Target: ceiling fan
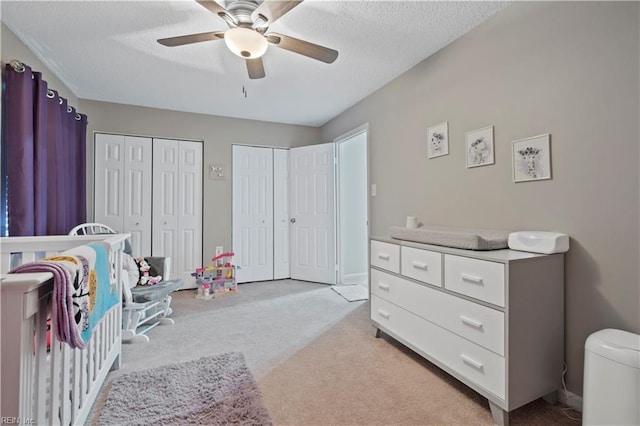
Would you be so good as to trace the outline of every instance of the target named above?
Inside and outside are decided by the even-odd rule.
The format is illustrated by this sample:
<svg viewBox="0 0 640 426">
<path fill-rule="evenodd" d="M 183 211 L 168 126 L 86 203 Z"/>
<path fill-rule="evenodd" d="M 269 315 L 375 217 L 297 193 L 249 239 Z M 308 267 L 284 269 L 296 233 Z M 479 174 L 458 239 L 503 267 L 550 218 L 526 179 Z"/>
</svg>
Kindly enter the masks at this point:
<svg viewBox="0 0 640 426">
<path fill-rule="evenodd" d="M 265 0 L 261 2 L 257 0 L 228 0 L 226 9 L 214 0 L 196 0 L 199 4 L 224 20 L 231 29 L 224 31 L 215 31 L 158 39 L 158 43 L 168 47 L 172 47 L 207 41 L 224 40 L 228 48 L 235 54 L 245 59 L 249 78 L 256 79 L 266 77 L 261 57 L 266 51 L 269 44 L 287 50 L 330 64 L 334 62 L 338 55 L 338 51 L 312 43 L 277 33 L 267 33 L 268 27 L 304 0 Z"/>
</svg>

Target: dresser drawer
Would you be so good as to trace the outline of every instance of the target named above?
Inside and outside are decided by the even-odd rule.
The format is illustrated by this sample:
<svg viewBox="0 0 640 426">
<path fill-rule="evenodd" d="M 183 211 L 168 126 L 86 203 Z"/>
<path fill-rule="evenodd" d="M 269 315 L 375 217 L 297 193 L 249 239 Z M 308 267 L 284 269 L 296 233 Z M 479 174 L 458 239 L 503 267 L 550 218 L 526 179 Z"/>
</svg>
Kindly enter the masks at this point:
<svg viewBox="0 0 640 426">
<path fill-rule="evenodd" d="M 397 273 L 399 273 L 400 268 L 399 264 L 400 254 L 400 246 L 395 244 L 372 240 L 370 248 L 370 261 L 371 265 Z"/>
<path fill-rule="evenodd" d="M 452 255 L 445 255 L 445 288 L 458 293 L 462 294 L 500 306 L 505 307 L 505 279 L 504 264 L 500 263 L 474 259 Z"/>
<path fill-rule="evenodd" d="M 505 399 L 505 362 L 504 358 L 446 330 L 372 294 L 371 303 L 371 318 L 384 329 L 403 340 L 410 345 L 428 355 L 453 371 L 459 376 L 479 385 L 502 399 Z"/>
<path fill-rule="evenodd" d="M 408 277 L 438 286 L 442 286 L 442 257 L 441 253 L 425 250 L 408 247 L 401 247 L 401 274 Z"/>
<path fill-rule="evenodd" d="M 371 270 L 371 293 L 404 309 L 451 331 L 484 347 L 500 355 L 504 355 L 504 313 L 478 304 L 408 280 L 376 270 Z"/>
</svg>

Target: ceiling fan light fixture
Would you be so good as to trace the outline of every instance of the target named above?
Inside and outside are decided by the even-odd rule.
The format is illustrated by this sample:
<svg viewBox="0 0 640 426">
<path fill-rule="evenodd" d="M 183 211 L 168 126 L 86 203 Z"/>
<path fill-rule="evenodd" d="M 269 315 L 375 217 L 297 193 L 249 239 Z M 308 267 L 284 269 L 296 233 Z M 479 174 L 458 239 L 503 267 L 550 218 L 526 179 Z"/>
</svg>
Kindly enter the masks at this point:
<svg viewBox="0 0 640 426">
<path fill-rule="evenodd" d="M 268 44 L 264 36 L 258 32 L 252 29 L 240 27 L 236 27 L 226 31 L 224 35 L 224 39 L 227 46 L 233 53 L 242 58 L 247 59 L 253 59 L 261 57 L 267 50 Z"/>
</svg>

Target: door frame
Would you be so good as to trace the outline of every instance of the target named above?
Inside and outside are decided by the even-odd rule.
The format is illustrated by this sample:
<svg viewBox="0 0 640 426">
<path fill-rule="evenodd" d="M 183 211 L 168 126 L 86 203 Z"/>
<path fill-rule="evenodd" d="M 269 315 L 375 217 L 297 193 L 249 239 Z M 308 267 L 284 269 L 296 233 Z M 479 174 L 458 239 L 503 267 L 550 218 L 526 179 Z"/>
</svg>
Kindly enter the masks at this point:
<svg viewBox="0 0 640 426">
<path fill-rule="evenodd" d="M 335 207 L 336 225 L 335 229 L 336 239 L 336 252 L 337 274 L 336 280 L 339 286 L 342 276 L 342 271 L 341 258 L 342 260 L 341 245 L 342 233 L 340 216 L 341 218 L 340 189 L 340 183 L 342 178 L 339 173 L 340 165 L 339 145 L 358 135 L 365 133 L 365 150 L 366 172 L 366 181 L 365 185 L 366 197 L 366 211 L 367 239 L 369 239 L 371 234 L 371 217 L 369 192 L 370 182 L 369 128 L 369 123 L 365 123 L 353 129 L 334 138 L 333 141 L 335 145 L 336 159 L 336 192 L 335 197 L 336 203 Z M 370 286 L 367 279 L 367 287 Z M 368 253 L 365 253 L 368 260 Z"/>
</svg>

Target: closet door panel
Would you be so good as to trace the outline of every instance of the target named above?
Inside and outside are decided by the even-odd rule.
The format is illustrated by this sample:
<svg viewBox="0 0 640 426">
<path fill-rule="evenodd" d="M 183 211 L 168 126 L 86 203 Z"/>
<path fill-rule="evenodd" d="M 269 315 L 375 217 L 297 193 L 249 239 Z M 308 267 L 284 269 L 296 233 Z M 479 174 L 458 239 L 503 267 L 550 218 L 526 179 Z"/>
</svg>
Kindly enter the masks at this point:
<svg viewBox="0 0 640 426">
<path fill-rule="evenodd" d="M 177 271 L 179 260 L 178 239 L 178 181 L 179 159 L 179 144 L 172 140 L 153 139 L 153 215 L 152 224 L 153 228 L 152 249 L 152 255 L 172 258 L 172 271 Z"/>
<path fill-rule="evenodd" d="M 289 254 L 289 199 L 288 195 L 289 189 L 289 175 L 288 173 L 289 151 L 285 149 L 273 149 L 273 161 L 274 167 L 273 174 L 274 184 L 273 205 L 274 217 L 273 221 L 274 243 L 274 252 L 273 256 L 274 268 L 274 279 L 284 279 L 290 277 Z"/>
<path fill-rule="evenodd" d="M 269 148 L 256 148 L 252 156 L 251 198 L 254 202 L 252 210 L 253 222 L 253 231 L 251 248 L 252 252 L 251 256 L 253 261 L 253 281 L 272 280 L 273 276 L 273 150 Z"/>
<path fill-rule="evenodd" d="M 178 207 L 178 243 L 180 260 L 173 266 L 177 276 L 183 279 L 187 289 L 193 280 L 191 276 L 195 269 L 203 266 L 202 249 L 202 144 L 197 142 L 181 141 L 179 143 Z"/>
<path fill-rule="evenodd" d="M 234 260 L 237 265 L 241 266 L 237 273 L 238 282 L 273 280 L 273 150 L 268 148 L 233 146 L 233 223 L 232 234 L 233 240 Z"/>
<path fill-rule="evenodd" d="M 124 135 L 95 134 L 95 171 L 94 194 L 94 221 L 108 226 L 118 231 L 123 231 L 124 199 L 124 178 L 125 170 L 124 151 Z"/>
<path fill-rule="evenodd" d="M 251 182 L 252 178 L 251 171 L 251 157 L 252 148 L 243 146 L 233 146 L 232 159 L 233 163 L 232 172 L 233 191 L 232 198 L 232 208 L 233 212 L 232 227 L 232 246 L 234 254 L 234 260 L 235 264 L 241 266 L 237 271 L 237 280 L 239 283 L 252 281 L 252 274 L 251 243 L 253 223 L 253 219 L 251 213 L 252 204 L 251 195 Z"/>
<path fill-rule="evenodd" d="M 125 136 L 124 140 L 125 158 L 124 191 L 124 206 L 123 231 L 131 234 L 132 252 L 137 256 L 145 256 L 151 253 L 151 235 L 152 201 L 151 181 L 152 165 L 152 142 L 150 138 L 146 138 Z"/>
</svg>

